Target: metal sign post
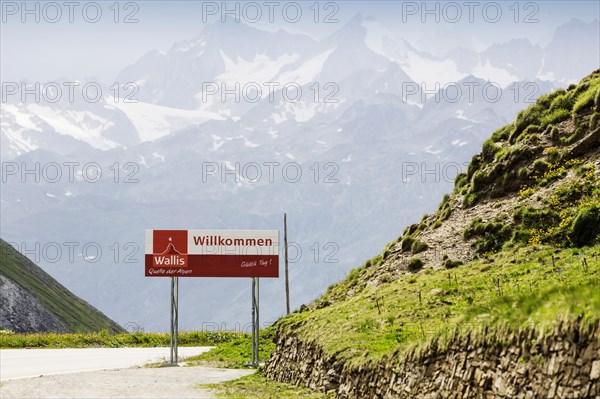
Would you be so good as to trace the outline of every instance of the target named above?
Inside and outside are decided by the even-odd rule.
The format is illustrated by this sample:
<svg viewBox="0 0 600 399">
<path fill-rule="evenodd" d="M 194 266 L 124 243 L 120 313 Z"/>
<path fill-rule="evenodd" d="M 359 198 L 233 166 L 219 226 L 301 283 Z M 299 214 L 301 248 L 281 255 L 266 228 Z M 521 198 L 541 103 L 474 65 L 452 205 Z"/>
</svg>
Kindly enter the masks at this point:
<svg viewBox="0 0 600 399">
<path fill-rule="evenodd" d="M 260 366 L 259 355 L 259 278 L 252 278 L 252 359 L 248 366 L 255 367 Z"/>
<path fill-rule="evenodd" d="M 290 308 L 289 285 L 288 262 L 288 248 L 287 225 L 287 216 L 284 212 L 284 237 L 285 271 L 285 280 L 286 302 L 286 309 L 288 316 L 290 313 Z"/>
<path fill-rule="evenodd" d="M 170 334 L 170 364 L 175 366 L 178 362 L 178 277 L 171 277 L 171 311 Z"/>
<path fill-rule="evenodd" d="M 260 280 L 257 276 L 256 281 L 256 325 L 255 323 L 256 332 L 255 337 L 256 341 L 255 345 L 256 357 L 256 365 L 258 366 L 260 365 L 259 354 L 259 332 L 260 328 L 259 317 L 260 312 L 259 311 L 260 306 L 259 306 L 260 284 Z"/>
</svg>

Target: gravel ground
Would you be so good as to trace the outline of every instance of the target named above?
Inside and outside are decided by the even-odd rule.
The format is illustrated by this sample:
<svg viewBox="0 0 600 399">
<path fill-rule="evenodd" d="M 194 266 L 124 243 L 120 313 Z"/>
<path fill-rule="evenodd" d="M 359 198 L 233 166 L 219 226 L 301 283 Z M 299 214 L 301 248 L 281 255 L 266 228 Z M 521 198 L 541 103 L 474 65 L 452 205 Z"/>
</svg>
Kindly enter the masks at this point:
<svg viewBox="0 0 600 399">
<path fill-rule="evenodd" d="M 162 368 L 133 368 L 95 371 L 45 376 L 39 377 L 5 381 L 0 387 L 0 398 L 62 398 L 162 398 L 213 398 L 210 392 L 197 388 L 198 384 L 218 383 L 239 378 L 254 372 L 253 370 L 237 370 L 203 367 L 166 367 Z"/>
</svg>

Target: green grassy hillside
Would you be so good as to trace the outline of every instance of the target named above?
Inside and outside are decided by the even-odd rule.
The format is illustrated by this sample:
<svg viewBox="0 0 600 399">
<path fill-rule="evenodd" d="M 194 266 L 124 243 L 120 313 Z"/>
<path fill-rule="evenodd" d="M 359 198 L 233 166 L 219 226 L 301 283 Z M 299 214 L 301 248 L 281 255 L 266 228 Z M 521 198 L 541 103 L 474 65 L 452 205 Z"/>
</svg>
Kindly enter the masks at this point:
<svg viewBox="0 0 600 399">
<path fill-rule="evenodd" d="M 516 122 L 499 129 L 483 146 L 482 152 L 474 157 L 467 172 L 457 177 L 454 191 L 445 197 L 435 213 L 408 227 L 400 237 L 386 246 L 382 253 L 349 273 L 345 280 L 331 286 L 322 297 L 277 323 L 277 335 L 293 335 L 306 342 L 316 343 L 333 360 L 356 365 L 379 359 L 385 355 L 423 346 L 429 342 L 469 330 L 524 327 L 549 328 L 559 319 L 583 318 L 592 321 L 600 317 L 600 69 L 577 85 L 543 96 L 533 105 L 519 114 Z"/>
<path fill-rule="evenodd" d="M 72 293 L 40 268 L 4 241 L 0 239 L 0 274 L 30 293 L 38 300 L 41 305 L 58 318 L 63 325 L 72 332 L 88 332 L 104 330 L 114 333 L 125 331 L 120 326 L 89 304 Z"/>
</svg>

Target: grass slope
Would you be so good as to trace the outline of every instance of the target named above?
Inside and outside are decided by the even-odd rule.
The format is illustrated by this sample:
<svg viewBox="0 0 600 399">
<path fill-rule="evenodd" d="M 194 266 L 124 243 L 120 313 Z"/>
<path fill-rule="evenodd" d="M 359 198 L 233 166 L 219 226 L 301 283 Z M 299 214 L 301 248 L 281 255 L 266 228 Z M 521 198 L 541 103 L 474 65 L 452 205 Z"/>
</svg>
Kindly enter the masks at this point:
<svg viewBox="0 0 600 399">
<path fill-rule="evenodd" d="M 320 309 L 294 314 L 280 321 L 279 328 L 298 335 L 308 341 L 316 340 L 326 352 L 340 360 L 358 364 L 375 360 L 398 349 L 407 350 L 424 344 L 433 338 L 445 339 L 457 332 L 483 327 L 501 328 L 525 326 L 550 327 L 559 317 L 570 318 L 581 316 L 591 319 L 600 318 L 600 244 L 589 248 L 564 250 L 557 252 L 552 248 L 539 246 L 499 252 L 488 259 L 478 260 L 452 270 L 428 269 L 409 277 L 377 285 L 367 286 L 350 298 Z M 335 295 L 337 290 L 347 291 L 353 283 L 347 280 L 334 288 L 329 295 Z"/>
<path fill-rule="evenodd" d="M 170 343 L 170 337 L 168 333 L 158 333 L 142 332 L 110 334 L 106 329 L 99 332 L 66 334 L 54 333 L 34 333 L 22 334 L 7 332 L 0 332 L 0 348 L 84 348 L 107 347 L 168 347 Z M 234 332 L 180 331 L 178 338 L 179 346 L 211 346 L 239 339 L 240 333 Z"/>
<path fill-rule="evenodd" d="M 600 69 L 577 84 L 539 98 L 535 104 L 520 113 L 515 123 L 499 129 L 483 146 L 482 153 L 474 157 L 466 173 L 457 176 L 454 192 L 444 197 L 438 210 L 407 229 L 379 255 L 349 273 L 346 279 L 329 287 L 325 295 L 310 305 L 306 311 L 293 313 L 276 324 L 280 334 L 294 334 L 307 341 L 315 341 L 336 360 L 357 364 L 380 359 L 383 355 L 422 345 L 434 338 L 444 338 L 466 329 L 479 329 L 484 326 L 501 329 L 526 326 L 546 328 L 561 318 L 583 317 L 592 320 L 600 317 Z"/>
<path fill-rule="evenodd" d="M 252 345 L 251 336 L 247 334 L 243 334 L 231 340 L 226 341 L 209 351 L 196 356 L 186 358 L 186 362 L 189 366 L 204 365 L 209 365 L 214 367 L 237 368 L 244 368 L 246 364 L 250 362 L 252 357 Z M 262 362 L 268 360 L 275 346 L 273 339 L 273 328 L 269 328 L 261 331 L 260 335 L 259 350 L 259 361 Z"/>
<path fill-rule="evenodd" d="M 201 385 L 200 388 L 209 389 L 215 392 L 218 398 L 237 399 L 327 399 L 328 397 L 307 388 L 294 386 L 287 384 L 268 381 L 260 371 L 256 373 L 236 380 L 218 384 L 213 384 Z"/>
<path fill-rule="evenodd" d="M 74 332 L 89 332 L 107 330 L 112 333 L 124 332 L 123 328 L 86 302 L 75 295 L 36 265 L 4 241 L 0 239 L 0 274 L 32 293 L 43 306 L 57 317 L 68 328 Z"/>
</svg>

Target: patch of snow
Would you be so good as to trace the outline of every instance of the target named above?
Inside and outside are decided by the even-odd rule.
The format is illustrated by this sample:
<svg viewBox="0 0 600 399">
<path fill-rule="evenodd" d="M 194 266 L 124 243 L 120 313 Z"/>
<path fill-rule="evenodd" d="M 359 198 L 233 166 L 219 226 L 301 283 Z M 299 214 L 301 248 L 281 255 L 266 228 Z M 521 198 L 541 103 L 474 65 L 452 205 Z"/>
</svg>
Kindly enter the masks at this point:
<svg viewBox="0 0 600 399">
<path fill-rule="evenodd" d="M 37 104 L 28 104 L 27 109 L 52 127 L 58 134 L 70 136 L 76 139 L 86 143 L 97 149 L 106 150 L 120 147 L 119 144 L 107 138 L 102 136 L 103 131 L 112 126 L 113 122 L 103 118 L 89 111 L 77 111 L 69 110 L 65 111 Z"/>
<path fill-rule="evenodd" d="M 15 122 L 21 126 L 26 129 L 38 131 L 43 131 L 31 120 L 32 114 L 23 112 L 16 106 L 11 104 L 5 103 L 1 105 L 2 113 L 6 112 L 7 114 L 11 115 L 15 118 Z"/>
<path fill-rule="evenodd" d="M 480 61 L 477 66 L 474 67 L 472 71 L 473 75 L 482 79 L 489 80 L 490 82 L 498 84 L 500 87 L 504 88 L 511 83 L 520 80 L 517 76 L 513 75 L 505 69 L 498 68 L 491 65 L 489 60 L 486 60 L 485 65 L 482 65 Z"/>
<path fill-rule="evenodd" d="M 217 135 L 211 134 L 211 137 L 213 141 L 213 145 L 210 151 L 215 151 L 219 149 L 225 142 L 222 137 Z"/>
<path fill-rule="evenodd" d="M 257 54 L 253 60 L 247 61 L 242 58 L 238 55 L 235 61 L 230 59 L 224 52 L 220 50 L 221 57 L 224 63 L 225 71 L 216 77 L 216 82 L 233 82 L 238 83 L 242 86 L 248 83 L 255 82 L 266 82 L 270 81 L 276 76 L 283 66 L 287 65 L 294 62 L 299 58 L 299 54 L 284 54 L 276 59 L 272 59 L 265 54 Z M 269 94 L 267 90 L 263 90 L 262 94 L 264 98 Z"/>
<path fill-rule="evenodd" d="M 294 82 L 300 85 L 304 85 L 314 80 L 322 70 L 326 60 L 335 49 L 329 49 L 311 58 L 305 62 L 299 67 L 294 70 L 282 72 L 277 78 L 277 82 Z"/>
<path fill-rule="evenodd" d="M 0 130 L 8 139 L 10 143 L 10 147 L 15 150 L 18 155 L 38 148 L 40 147 L 32 142 L 30 138 L 25 138 L 23 134 L 23 129 L 14 130 L 10 130 L 3 126 Z"/>
<path fill-rule="evenodd" d="M 431 150 L 432 146 L 427 146 L 429 147 L 424 148 L 424 152 L 434 155 L 436 155 L 442 152 L 442 150 Z"/>
<path fill-rule="evenodd" d="M 392 33 L 376 21 L 366 19 L 362 21 L 361 25 L 365 28 L 367 33 L 365 39 L 365 43 L 371 50 L 380 55 L 386 56 L 386 51 L 385 53 L 383 46 L 384 39 L 393 37 Z"/>
<path fill-rule="evenodd" d="M 459 119 L 471 122 L 477 123 L 478 121 L 468 118 L 464 115 L 464 110 L 459 110 L 461 109 L 457 110 L 456 111 L 456 118 Z"/>
<path fill-rule="evenodd" d="M 165 161 L 165 157 L 159 153 L 157 152 L 153 152 L 152 154 L 154 158 L 160 159 L 161 162 L 164 162 Z"/>
<path fill-rule="evenodd" d="M 419 85 L 421 89 L 427 92 L 426 95 L 430 97 L 437 91 L 447 84 L 457 82 L 464 78 L 466 75 L 458 71 L 457 65 L 451 60 L 438 60 L 425 57 L 412 51 L 407 51 L 404 58 L 400 59 L 388 56 L 390 60 L 398 64 L 406 73 L 411 79 Z"/>
<path fill-rule="evenodd" d="M 251 148 L 255 148 L 261 146 L 258 144 L 254 143 L 249 140 L 244 136 L 238 136 L 238 138 L 242 138 L 244 140 L 244 144 L 249 147 Z"/>
<path fill-rule="evenodd" d="M 416 106 L 421 109 L 424 107 L 424 103 L 418 103 L 411 100 L 405 99 L 406 103 L 413 106 Z"/>
<path fill-rule="evenodd" d="M 275 113 L 271 114 L 271 118 L 275 124 L 279 124 L 283 122 L 287 121 L 287 117 L 285 112 L 280 112 L 282 113 Z"/>
<path fill-rule="evenodd" d="M 200 124 L 209 120 L 223 120 L 223 117 L 213 112 L 201 110 L 184 110 L 140 102 L 136 103 L 129 103 L 117 102 L 116 107 L 123 111 L 136 128 L 141 142 L 145 142 L 152 141 L 165 136 L 177 130 L 196 124 Z"/>
<path fill-rule="evenodd" d="M 271 135 L 274 138 L 278 137 L 277 136 L 278 130 L 272 128 L 268 128 L 270 129 L 267 132 L 267 134 Z"/>
</svg>

